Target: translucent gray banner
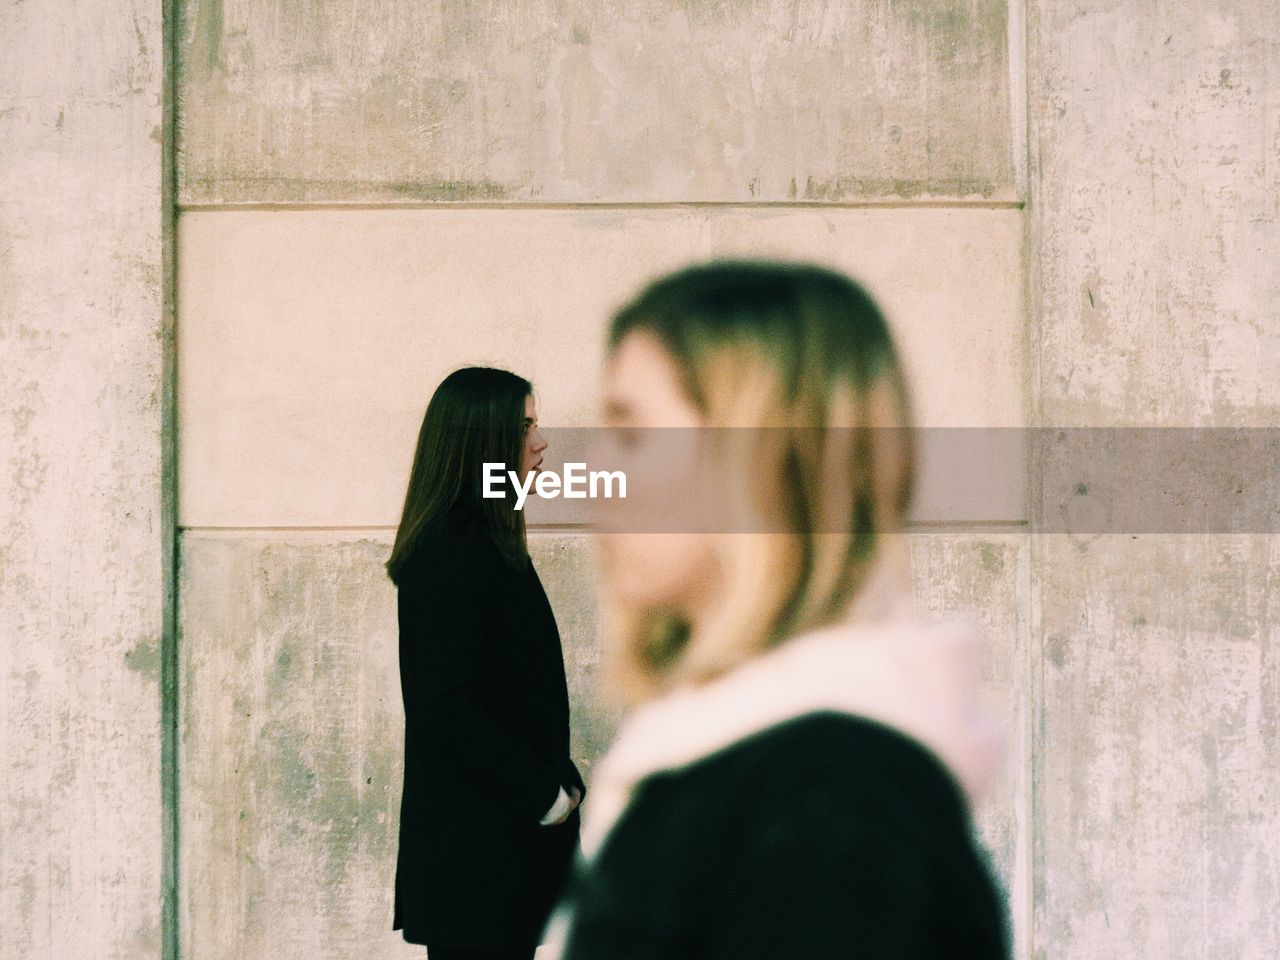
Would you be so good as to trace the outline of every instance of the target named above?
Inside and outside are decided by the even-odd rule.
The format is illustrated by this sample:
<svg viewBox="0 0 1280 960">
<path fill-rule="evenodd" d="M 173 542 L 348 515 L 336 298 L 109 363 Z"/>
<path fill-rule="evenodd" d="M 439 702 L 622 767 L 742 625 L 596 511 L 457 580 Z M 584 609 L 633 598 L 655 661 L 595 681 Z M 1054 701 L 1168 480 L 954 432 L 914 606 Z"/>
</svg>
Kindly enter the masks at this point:
<svg viewBox="0 0 1280 960">
<path fill-rule="evenodd" d="M 882 466 L 907 447 L 915 454 L 915 491 L 906 529 L 953 525 L 1017 525 L 1031 532 L 1082 534 L 1280 533 L 1280 428 L 941 428 L 852 430 L 620 428 L 542 428 L 548 443 L 540 470 L 520 497 L 505 464 L 494 468 L 490 489 L 520 502 L 530 524 L 579 527 L 600 532 L 790 532 L 801 522 L 818 533 L 847 530 L 856 468 L 878 455 Z M 809 492 L 800 498 L 786 493 L 799 482 Z M 791 480 L 777 485 L 781 463 Z"/>
</svg>

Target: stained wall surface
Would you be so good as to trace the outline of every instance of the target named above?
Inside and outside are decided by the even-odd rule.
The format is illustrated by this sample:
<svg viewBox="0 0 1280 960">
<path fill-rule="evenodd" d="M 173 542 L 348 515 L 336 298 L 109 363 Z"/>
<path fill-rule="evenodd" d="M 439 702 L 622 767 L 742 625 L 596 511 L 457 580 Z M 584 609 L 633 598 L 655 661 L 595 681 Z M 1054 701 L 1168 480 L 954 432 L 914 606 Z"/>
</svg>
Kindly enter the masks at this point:
<svg viewBox="0 0 1280 960">
<path fill-rule="evenodd" d="M 1034 420 L 1050 426 L 1277 427 L 1280 421 L 1280 159 L 1280 16 L 1270 0 L 1244 0 L 1213 8 L 1102 2 L 1030 4 L 1028 60 L 1031 128 L 1030 269 Z M 1276 535 L 1256 531 L 1225 534 L 1032 536 L 1034 655 L 1041 682 L 1035 713 L 1034 885 L 1035 957 L 1097 960 L 1122 954 L 1173 958 L 1270 957 L 1280 948 L 1280 816 L 1277 812 L 1280 657 Z M 1038 502 L 1034 517 L 1055 516 L 1062 502 Z M 1081 463 L 1077 479 L 1087 491 L 1095 465 Z"/>
<path fill-rule="evenodd" d="M 0 820 L 0 958 L 128 958 L 159 957 L 162 937 L 161 639 L 165 614 L 161 395 L 164 365 L 162 210 L 163 40 L 159 5 L 141 2 L 15 3 L 0 6 L 0 763 L 3 781 Z"/>
<path fill-rule="evenodd" d="M 1009 198 L 1012 173 L 1005 5 L 997 0 L 964 3 L 760 0 L 744 4 L 691 4 L 669 0 L 524 0 L 429 4 L 398 0 L 341 7 L 246 0 L 193 0 L 183 6 L 182 195 L 185 202 L 468 200 L 545 202 L 838 200 L 885 196 Z"/>
</svg>

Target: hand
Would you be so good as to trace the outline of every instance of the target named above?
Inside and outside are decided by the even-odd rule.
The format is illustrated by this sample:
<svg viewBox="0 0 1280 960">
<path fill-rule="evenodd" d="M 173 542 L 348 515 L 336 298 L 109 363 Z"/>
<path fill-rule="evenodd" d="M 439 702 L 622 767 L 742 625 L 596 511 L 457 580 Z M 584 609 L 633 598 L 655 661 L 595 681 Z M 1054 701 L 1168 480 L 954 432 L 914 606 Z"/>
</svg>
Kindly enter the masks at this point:
<svg viewBox="0 0 1280 960">
<path fill-rule="evenodd" d="M 570 785 L 564 789 L 570 801 L 570 806 L 563 816 L 551 823 L 551 825 L 560 825 L 566 822 L 573 812 L 579 805 L 581 801 L 581 793 L 575 785 Z"/>
</svg>

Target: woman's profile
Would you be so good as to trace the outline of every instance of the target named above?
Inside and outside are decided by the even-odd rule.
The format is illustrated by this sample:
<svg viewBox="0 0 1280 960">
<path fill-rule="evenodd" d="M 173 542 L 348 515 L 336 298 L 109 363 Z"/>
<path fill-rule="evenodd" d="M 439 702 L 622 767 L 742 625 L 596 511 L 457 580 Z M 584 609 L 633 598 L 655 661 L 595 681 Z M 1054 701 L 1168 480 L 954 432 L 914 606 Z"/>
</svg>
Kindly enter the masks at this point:
<svg viewBox="0 0 1280 960">
<path fill-rule="evenodd" d="M 404 768 L 393 924 L 408 942 L 427 945 L 429 960 L 530 960 L 579 838 L 578 805 L 586 789 L 569 753 L 569 710 L 563 656 L 555 618 L 527 550 L 523 517 L 508 500 L 482 497 L 482 463 L 507 463 L 524 478 L 538 469 L 546 443 L 539 430 L 530 382 L 504 370 L 473 367 L 452 372 L 435 391 L 422 422 L 401 520 L 387 570 L 397 587 L 401 686 L 405 713 Z"/>
<path fill-rule="evenodd" d="M 950 960 L 1009 956 L 1006 909 L 973 833 L 970 809 L 992 778 L 1002 739 L 978 708 L 974 629 L 964 620 L 931 622 L 913 613 L 901 527 L 912 491 L 911 419 L 905 378 L 886 321 L 870 296 L 845 276 L 815 266 L 728 261 L 696 266 L 658 280 L 616 315 L 611 328 L 604 417 L 619 439 L 613 460 L 634 466 L 630 503 L 602 507 L 601 552 L 614 688 L 632 707 L 614 744 L 596 768 L 574 879 L 547 932 L 563 960 L 836 960 Z M 717 512 L 712 522 L 656 532 L 645 520 L 645 506 L 682 503 Z M 664 444 L 670 428 L 685 428 L 697 443 L 691 456 L 645 455 Z"/>
</svg>

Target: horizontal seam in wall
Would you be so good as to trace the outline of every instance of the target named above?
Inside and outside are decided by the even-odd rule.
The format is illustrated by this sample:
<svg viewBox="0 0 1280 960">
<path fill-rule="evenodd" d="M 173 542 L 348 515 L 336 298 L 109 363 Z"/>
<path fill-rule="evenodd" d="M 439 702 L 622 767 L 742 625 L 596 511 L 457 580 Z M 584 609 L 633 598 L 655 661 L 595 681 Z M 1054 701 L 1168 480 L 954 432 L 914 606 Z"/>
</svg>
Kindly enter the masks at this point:
<svg viewBox="0 0 1280 960">
<path fill-rule="evenodd" d="M 208 212 L 281 212 L 391 210 L 562 210 L 566 211 L 621 210 L 726 210 L 749 209 L 823 210 L 856 209 L 944 209 L 1019 210 L 1024 207 L 1024 200 L 1001 200 L 930 199 L 917 201 L 904 200 L 818 201 L 685 201 L 663 202 L 517 202 L 467 201 L 269 202 L 186 203 L 178 206 L 181 213 Z"/>
<path fill-rule="evenodd" d="M 397 528 L 392 525 L 223 525 L 217 526 L 193 525 L 180 527 L 182 533 L 226 535 L 261 533 L 269 534 L 314 533 L 370 533 L 381 534 L 394 533 Z M 917 522 L 906 525 L 905 532 L 1027 532 L 1030 524 L 1025 520 Z M 561 523 L 530 523 L 528 529 L 532 532 L 591 532 L 589 524 Z"/>
</svg>

